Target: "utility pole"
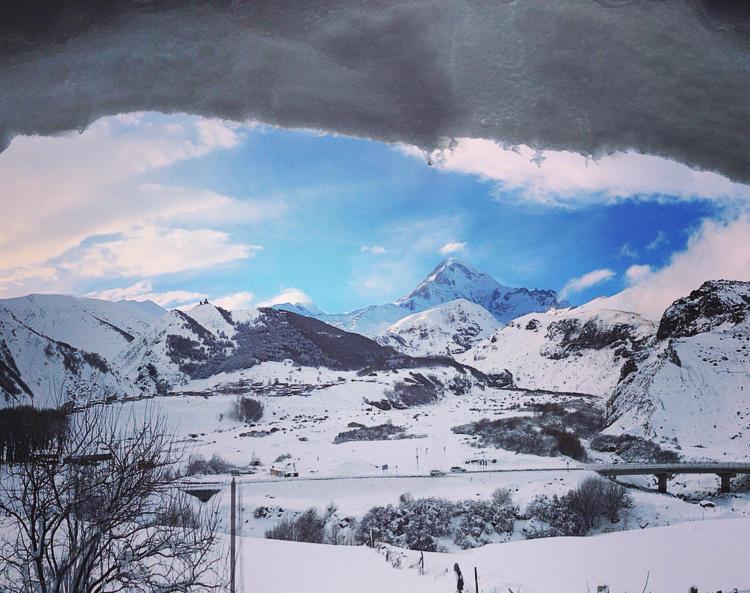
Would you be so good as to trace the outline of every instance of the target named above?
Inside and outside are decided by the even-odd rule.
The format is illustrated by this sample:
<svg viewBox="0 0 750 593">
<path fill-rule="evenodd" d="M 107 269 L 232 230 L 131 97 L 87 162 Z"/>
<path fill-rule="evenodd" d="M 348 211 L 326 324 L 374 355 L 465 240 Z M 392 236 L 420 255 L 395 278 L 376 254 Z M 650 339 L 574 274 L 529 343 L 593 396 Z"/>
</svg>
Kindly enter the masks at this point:
<svg viewBox="0 0 750 593">
<path fill-rule="evenodd" d="M 230 570 L 230 593 L 235 593 L 236 556 L 236 486 L 235 478 L 232 476 L 231 487 L 231 525 L 230 529 L 231 535 L 231 547 Z"/>
</svg>

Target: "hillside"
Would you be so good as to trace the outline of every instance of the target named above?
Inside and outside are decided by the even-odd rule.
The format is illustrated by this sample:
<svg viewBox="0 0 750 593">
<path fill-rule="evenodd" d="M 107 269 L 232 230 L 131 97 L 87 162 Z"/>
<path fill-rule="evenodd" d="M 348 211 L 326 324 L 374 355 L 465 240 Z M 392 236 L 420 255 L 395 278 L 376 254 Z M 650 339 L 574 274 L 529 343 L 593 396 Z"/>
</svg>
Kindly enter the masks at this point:
<svg viewBox="0 0 750 593">
<path fill-rule="evenodd" d="M 414 355 L 452 355 L 464 352 L 483 339 L 490 337 L 502 325 L 484 307 L 462 298 L 405 317 L 388 327 L 384 335 L 377 338 L 380 343 L 391 346 L 404 353 Z"/>
<path fill-rule="evenodd" d="M 166 311 L 154 303 L 127 301 L 113 302 L 95 299 L 61 295 L 33 294 L 23 297 L 0 300 L 0 309 L 10 313 L 19 321 L 34 331 L 57 341 L 64 342 L 76 348 L 96 353 L 108 358 L 113 356 L 133 341 L 134 337 L 147 328 Z"/>
<path fill-rule="evenodd" d="M 709 281 L 687 296 L 676 301 L 665 312 L 659 324 L 658 339 L 643 360 L 636 363 L 615 389 L 608 403 L 608 433 L 628 432 L 679 445 L 694 455 L 721 458 L 725 456 L 748 457 L 750 437 L 750 282 Z"/>
<path fill-rule="evenodd" d="M 602 396 L 609 394 L 632 359 L 639 357 L 652 341 L 656 328 L 653 323 L 635 314 L 608 310 L 586 311 L 568 309 L 525 315 L 514 320 L 465 352 L 455 356 L 458 360 L 487 372 L 495 372 L 506 368 L 513 374 L 516 385 L 524 388 L 589 393 Z"/>
<path fill-rule="evenodd" d="M 0 308 L 0 405 L 31 404 L 42 406 L 54 405 L 72 399 L 104 398 L 110 395 L 123 395 L 125 391 L 118 373 L 105 358 L 97 353 L 78 349 L 65 342 L 55 340 L 36 331 L 22 322 L 6 309 Z"/>
<path fill-rule="evenodd" d="M 448 358 L 414 359 L 364 336 L 342 330 L 320 321 L 285 310 L 264 308 L 230 312 L 206 303 L 186 312 L 170 311 L 117 357 L 116 364 L 142 393 L 163 392 L 185 385 L 192 380 L 199 380 L 254 367 L 263 363 L 290 361 L 297 366 L 349 371 L 426 367 L 450 367 L 462 370 L 463 366 Z M 488 383 L 510 383 L 510 379 L 484 376 L 481 372 L 469 370 L 470 374 Z"/>
</svg>

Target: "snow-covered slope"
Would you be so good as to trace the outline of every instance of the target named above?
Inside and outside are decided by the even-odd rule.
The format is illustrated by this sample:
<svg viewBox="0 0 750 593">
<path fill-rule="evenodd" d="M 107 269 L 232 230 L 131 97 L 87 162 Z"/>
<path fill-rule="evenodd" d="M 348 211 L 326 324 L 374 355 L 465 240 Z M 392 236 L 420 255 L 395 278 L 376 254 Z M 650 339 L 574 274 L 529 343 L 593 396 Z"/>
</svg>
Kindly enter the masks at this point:
<svg viewBox="0 0 750 593">
<path fill-rule="evenodd" d="M 41 406 L 55 405 L 70 399 L 99 399 L 111 395 L 121 395 L 125 391 L 118 373 L 105 358 L 94 352 L 88 352 L 74 347 L 67 343 L 46 336 L 25 324 L 10 311 L 0 308 L 0 406 L 20 403 Z"/>
<path fill-rule="evenodd" d="M 190 382 L 254 367 L 263 363 L 289 361 L 300 367 L 326 368 L 340 371 L 381 370 L 424 367 L 448 367 L 472 376 L 489 385 L 509 385 L 513 381 L 507 374 L 495 373 L 491 378 L 472 369 L 467 369 L 449 358 L 414 359 L 364 336 L 347 332 L 318 320 L 285 310 L 263 308 L 230 312 L 205 303 L 187 312 L 173 311 L 162 317 L 118 356 L 115 363 L 142 394 L 166 392 L 184 386 Z"/>
<path fill-rule="evenodd" d="M 611 392 L 628 362 L 652 342 L 656 329 L 654 324 L 636 314 L 610 310 L 584 311 L 573 309 L 563 309 L 542 313 L 533 313 L 519 317 L 480 342 L 464 353 L 456 355 L 456 359 L 486 372 L 496 372 L 506 368 L 513 374 L 515 385 L 525 388 L 588 393 L 605 396 Z"/>
<path fill-rule="evenodd" d="M 491 336 L 501 325 L 494 316 L 482 306 L 462 298 L 405 317 L 390 326 L 384 335 L 377 339 L 382 344 L 389 345 L 404 353 L 412 355 L 451 355 L 464 352 L 483 339 Z"/>
<path fill-rule="evenodd" d="M 464 299 L 484 307 L 499 321 L 503 323 L 529 312 L 544 311 L 561 306 L 554 291 L 507 287 L 500 284 L 490 276 L 454 259 L 447 259 L 439 264 L 412 292 L 393 303 L 374 305 L 343 314 L 325 314 L 310 310 L 312 316 L 340 328 L 368 335 L 380 335 L 385 333 L 390 325 L 409 315 L 459 299 Z"/>
<path fill-rule="evenodd" d="M 750 457 L 750 431 L 750 282 L 710 281 L 669 307 L 659 323 L 658 340 L 645 358 L 634 365 L 616 388 L 608 404 L 609 433 L 629 432 L 679 444 L 684 448 L 696 447 L 694 454 L 722 458 L 726 455 Z"/>
<path fill-rule="evenodd" d="M 111 358 L 130 343 L 138 335 L 166 311 L 154 303 L 150 302 L 141 303 L 129 301 L 114 302 L 96 299 L 58 295 L 46 295 L 33 294 L 23 297 L 0 300 L 0 308 L 10 312 L 17 320 L 38 333 L 57 341 L 66 343 L 76 348 L 99 354 L 107 358 Z"/>
</svg>

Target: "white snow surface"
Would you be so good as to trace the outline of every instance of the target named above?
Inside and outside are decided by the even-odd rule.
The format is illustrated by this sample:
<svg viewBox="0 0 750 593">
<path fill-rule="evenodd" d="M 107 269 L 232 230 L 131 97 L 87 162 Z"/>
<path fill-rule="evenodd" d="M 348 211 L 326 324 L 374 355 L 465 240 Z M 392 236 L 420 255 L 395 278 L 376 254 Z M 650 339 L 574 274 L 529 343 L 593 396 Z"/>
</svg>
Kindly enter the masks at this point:
<svg viewBox="0 0 750 593">
<path fill-rule="evenodd" d="M 154 303 L 138 303 L 130 301 L 114 302 L 90 298 L 44 294 L 33 294 L 23 297 L 0 300 L 0 315 L 9 313 L 34 331 L 57 341 L 65 342 L 79 349 L 100 354 L 108 358 L 113 356 L 129 344 L 128 339 L 122 332 L 134 336 L 140 334 L 166 311 Z"/>
<path fill-rule="evenodd" d="M 673 526 L 606 534 L 585 538 L 552 538 L 488 545 L 481 548 L 448 554 L 425 553 L 425 574 L 420 576 L 417 566 L 420 553 L 391 549 L 390 554 L 395 557 L 402 553 L 401 568 L 393 568 L 379 551 L 364 547 L 319 545 L 247 538 L 241 538 L 239 568 L 243 590 L 270 593 L 382 593 L 430 593 L 455 591 L 454 563 L 458 562 L 464 575 L 465 591 L 474 591 L 474 566 L 478 573 L 480 593 L 518 592 L 535 593 L 594 591 L 598 585 L 608 585 L 611 592 L 635 592 L 643 590 L 664 593 L 684 593 L 696 585 L 700 591 L 743 590 L 750 586 L 750 574 L 747 570 L 747 550 L 750 545 L 750 519 L 685 523 Z"/>
<path fill-rule="evenodd" d="M 37 332 L 21 322 L 6 310 L 0 308 L 0 372 L 13 374 L 14 378 L 9 381 L 0 392 L 0 406 L 18 404 L 32 404 L 42 407 L 55 406 L 74 398 L 92 398 L 101 399 L 110 395 L 124 395 L 124 391 L 119 374 L 116 369 L 102 370 L 96 363 L 92 364 L 81 351 L 51 339 Z"/>
<path fill-rule="evenodd" d="M 575 323 L 579 327 L 590 324 L 606 332 L 619 325 L 629 328 L 636 339 L 646 341 L 655 333 L 656 327 L 654 323 L 636 314 L 610 310 L 582 311 L 578 309 L 559 309 L 541 313 L 533 313 L 522 316 L 509 323 L 465 352 L 456 355 L 457 360 L 486 372 L 493 373 L 508 369 L 513 375 L 516 386 L 525 388 L 587 393 L 603 396 L 608 395 L 617 383 L 624 360 L 617 352 L 617 347 L 592 348 L 588 347 L 568 354 L 561 346 L 559 332 L 550 332 L 551 325 L 569 322 Z"/>
<path fill-rule="evenodd" d="M 615 421 L 606 431 L 613 434 L 628 432 L 638 434 L 654 439 L 679 443 L 688 453 L 700 457 L 709 457 L 721 460 L 750 459 L 750 319 L 738 325 L 725 324 L 708 332 L 662 342 L 614 392 L 610 405 Z"/>
<path fill-rule="evenodd" d="M 417 356 L 436 355 L 450 355 L 464 352 L 477 342 L 492 335 L 502 325 L 485 308 L 466 299 L 460 298 L 403 318 L 390 326 L 378 340 L 382 344 L 391 346 L 404 353 Z"/>
</svg>

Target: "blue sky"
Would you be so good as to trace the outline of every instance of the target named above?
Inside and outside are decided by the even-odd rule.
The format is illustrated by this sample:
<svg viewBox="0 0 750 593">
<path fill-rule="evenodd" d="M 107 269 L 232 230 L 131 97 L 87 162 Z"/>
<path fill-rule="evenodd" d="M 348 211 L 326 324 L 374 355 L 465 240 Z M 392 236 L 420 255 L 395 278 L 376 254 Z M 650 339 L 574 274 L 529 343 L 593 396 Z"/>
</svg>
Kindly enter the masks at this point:
<svg viewBox="0 0 750 593">
<path fill-rule="evenodd" d="M 263 245 L 263 252 L 245 263 L 209 275 L 221 293 L 247 289 L 266 298 L 289 286 L 300 287 L 324 310 L 341 311 L 396 298 L 413 288 L 444 256 L 438 249 L 450 241 L 467 243 L 465 249 L 451 254 L 493 275 L 500 282 L 514 286 L 560 289 L 570 278 L 600 267 L 622 272 L 635 262 L 661 266 L 672 251 L 685 247 L 691 229 L 716 210 L 709 202 L 658 203 L 650 201 L 629 201 L 614 205 L 596 205 L 573 209 L 541 206 L 499 199 L 493 183 L 473 175 L 441 170 L 383 144 L 370 141 L 266 128 L 236 148 L 193 161 L 179 163 L 157 175 L 159 182 L 211 188 L 224 194 L 249 198 L 277 194 L 289 203 L 288 215 L 280 222 L 237 230 L 236 237 Z M 382 269 L 399 274 L 379 292 L 359 282 L 371 269 L 375 275 Z M 622 280 L 616 280 L 569 297 L 579 303 L 599 294 L 611 294 L 624 288 Z M 202 290 L 203 275 L 188 285 L 176 278 L 170 288 L 181 286 Z M 378 255 L 360 251 L 363 246 L 384 246 L 386 253 Z M 626 243 L 638 256 L 620 253 Z M 659 237 L 664 237 L 652 250 L 647 247 Z"/>
<path fill-rule="evenodd" d="M 85 132 L 54 139 L 20 138 L 0 158 L 0 169 L 16 175 L 19 189 L 38 191 L 61 216 L 48 222 L 51 236 L 33 243 L 23 231 L 36 213 L 18 206 L 17 260 L 0 258 L 0 290 L 6 297 L 28 292 L 68 292 L 114 298 L 150 295 L 170 307 L 191 303 L 199 294 L 215 300 L 235 294 L 227 303 L 257 304 L 296 288 L 326 311 L 337 312 L 394 299 L 409 291 L 447 254 L 489 273 L 505 285 L 566 290 L 568 300 L 576 304 L 622 291 L 638 279 L 669 267 L 676 254 L 685 252 L 708 220 L 727 225 L 743 216 L 749 189 L 712 174 L 699 174 L 670 161 L 633 155 L 593 162 L 576 155 L 549 152 L 539 155 L 524 147 L 509 150 L 481 141 L 459 142 L 453 149 L 431 155 L 432 167 L 416 148 L 387 146 L 373 141 L 178 116 L 140 114 L 101 121 Z M 38 167 L 48 172 L 49 180 L 30 186 L 24 175 Z M 61 218 L 69 217 L 76 232 L 61 231 Z M 51 164 L 65 154 L 65 170 Z"/>
</svg>

